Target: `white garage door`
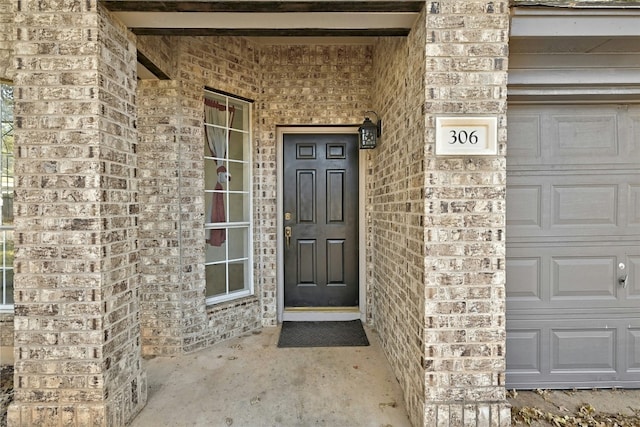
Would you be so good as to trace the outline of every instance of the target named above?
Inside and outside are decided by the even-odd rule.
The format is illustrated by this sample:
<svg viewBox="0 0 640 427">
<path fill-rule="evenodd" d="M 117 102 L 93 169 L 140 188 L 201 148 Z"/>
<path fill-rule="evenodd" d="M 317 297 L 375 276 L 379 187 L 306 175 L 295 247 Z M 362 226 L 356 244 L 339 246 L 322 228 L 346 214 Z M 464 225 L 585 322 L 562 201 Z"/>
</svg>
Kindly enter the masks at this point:
<svg viewBox="0 0 640 427">
<path fill-rule="evenodd" d="M 640 107 L 629 105 L 511 105 L 508 117 L 507 230 L 507 388 L 640 387 Z"/>
</svg>

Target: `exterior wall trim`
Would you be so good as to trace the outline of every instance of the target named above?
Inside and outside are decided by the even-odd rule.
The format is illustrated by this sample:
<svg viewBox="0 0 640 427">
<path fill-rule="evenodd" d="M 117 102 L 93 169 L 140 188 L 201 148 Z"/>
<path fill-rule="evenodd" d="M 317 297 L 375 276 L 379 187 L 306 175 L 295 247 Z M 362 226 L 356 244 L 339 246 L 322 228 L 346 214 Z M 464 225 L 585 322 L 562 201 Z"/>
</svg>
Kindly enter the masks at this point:
<svg viewBox="0 0 640 427">
<path fill-rule="evenodd" d="M 356 134 L 358 130 L 357 125 L 351 126 L 310 126 L 277 126 L 277 133 L 277 226 L 276 238 L 277 264 L 277 318 L 279 323 L 286 320 L 291 321 L 331 321 L 354 320 L 359 319 L 366 322 L 366 274 L 365 233 L 366 229 L 363 214 L 365 210 L 366 172 L 366 157 L 359 151 L 359 215 L 360 219 L 359 224 L 359 310 L 333 311 L 309 311 L 284 313 L 284 252 L 283 219 L 284 214 L 283 205 L 283 141 L 284 134 L 308 134 L 312 133 L 325 134 L 350 133 Z"/>
<path fill-rule="evenodd" d="M 510 37 L 530 37 L 561 36 L 565 37 L 584 36 L 631 37 L 640 36 L 640 27 L 637 23 L 640 16 L 640 10 L 634 9 L 594 10 L 559 9 L 545 8 L 541 9 L 535 8 L 512 8 Z"/>
</svg>

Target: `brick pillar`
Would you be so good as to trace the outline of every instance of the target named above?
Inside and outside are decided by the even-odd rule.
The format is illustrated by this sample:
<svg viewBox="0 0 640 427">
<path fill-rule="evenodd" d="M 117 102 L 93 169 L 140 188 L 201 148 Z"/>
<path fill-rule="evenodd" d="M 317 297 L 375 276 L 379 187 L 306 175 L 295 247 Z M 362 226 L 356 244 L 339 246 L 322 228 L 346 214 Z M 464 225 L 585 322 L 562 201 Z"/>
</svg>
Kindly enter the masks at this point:
<svg viewBox="0 0 640 427">
<path fill-rule="evenodd" d="M 204 347 L 207 342 L 207 320 L 205 300 L 204 253 L 204 211 L 203 207 L 204 181 L 203 160 L 202 86 L 195 84 L 187 85 L 175 80 L 140 82 L 138 93 L 140 145 L 139 157 L 140 197 L 141 208 L 140 221 L 142 299 L 141 321 L 143 354 L 165 356 L 180 354 Z"/>
<path fill-rule="evenodd" d="M 126 424 L 146 403 L 146 377 L 141 366 L 139 313 L 139 288 L 137 234 L 138 211 L 136 170 L 135 43 L 132 37 L 93 1 L 81 2 L 66 0 L 51 3 L 27 0 L 20 2 L 16 18 L 17 27 L 15 93 L 16 146 L 15 253 L 15 399 L 8 413 L 8 426 L 69 425 L 117 426 Z"/>
<path fill-rule="evenodd" d="M 509 14 L 508 1 L 498 0 L 448 0 L 426 2 L 426 98 L 425 111 L 427 122 L 425 242 L 426 269 L 425 274 L 426 296 L 425 319 L 425 387 L 426 391 L 424 425 L 510 426 L 510 411 L 505 399 L 505 202 L 505 177 L 506 109 Z M 436 157 L 435 152 L 435 115 L 487 115 L 498 117 L 499 155 L 490 157 Z"/>
<path fill-rule="evenodd" d="M 141 257 L 141 309 L 142 351 L 145 356 L 157 355 L 170 356 L 182 353 L 181 273 L 180 244 L 180 202 L 178 165 L 179 157 L 177 140 L 180 127 L 180 91 L 178 82 L 170 80 L 164 81 L 150 80 L 139 82 L 137 95 L 139 116 L 138 125 L 139 136 L 138 169 L 140 195 L 140 229 L 139 233 Z"/>
</svg>

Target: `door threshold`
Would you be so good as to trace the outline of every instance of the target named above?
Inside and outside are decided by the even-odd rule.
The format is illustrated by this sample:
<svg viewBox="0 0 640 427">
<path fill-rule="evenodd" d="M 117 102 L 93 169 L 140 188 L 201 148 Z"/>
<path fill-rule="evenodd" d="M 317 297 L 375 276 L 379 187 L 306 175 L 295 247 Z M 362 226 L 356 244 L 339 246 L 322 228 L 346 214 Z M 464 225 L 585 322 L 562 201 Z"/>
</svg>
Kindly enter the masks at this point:
<svg viewBox="0 0 640 427">
<path fill-rule="evenodd" d="M 284 309 L 282 321 L 338 321 L 361 320 L 362 316 L 358 307 L 288 307 Z"/>
</svg>

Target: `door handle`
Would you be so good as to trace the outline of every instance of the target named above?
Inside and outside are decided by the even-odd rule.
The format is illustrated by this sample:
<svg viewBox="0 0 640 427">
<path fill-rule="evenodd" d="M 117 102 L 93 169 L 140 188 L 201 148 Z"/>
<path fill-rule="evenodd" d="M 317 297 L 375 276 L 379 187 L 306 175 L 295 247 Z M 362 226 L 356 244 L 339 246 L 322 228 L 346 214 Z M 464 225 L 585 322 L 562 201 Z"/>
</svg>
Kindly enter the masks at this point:
<svg viewBox="0 0 640 427">
<path fill-rule="evenodd" d="M 618 280 L 620 285 L 624 288 L 627 288 L 627 284 L 628 274 L 623 275 L 625 276 L 619 278 Z"/>
<path fill-rule="evenodd" d="M 292 235 L 292 230 L 291 226 L 287 226 L 286 225 L 285 230 L 286 248 L 289 249 Z"/>
</svg>

